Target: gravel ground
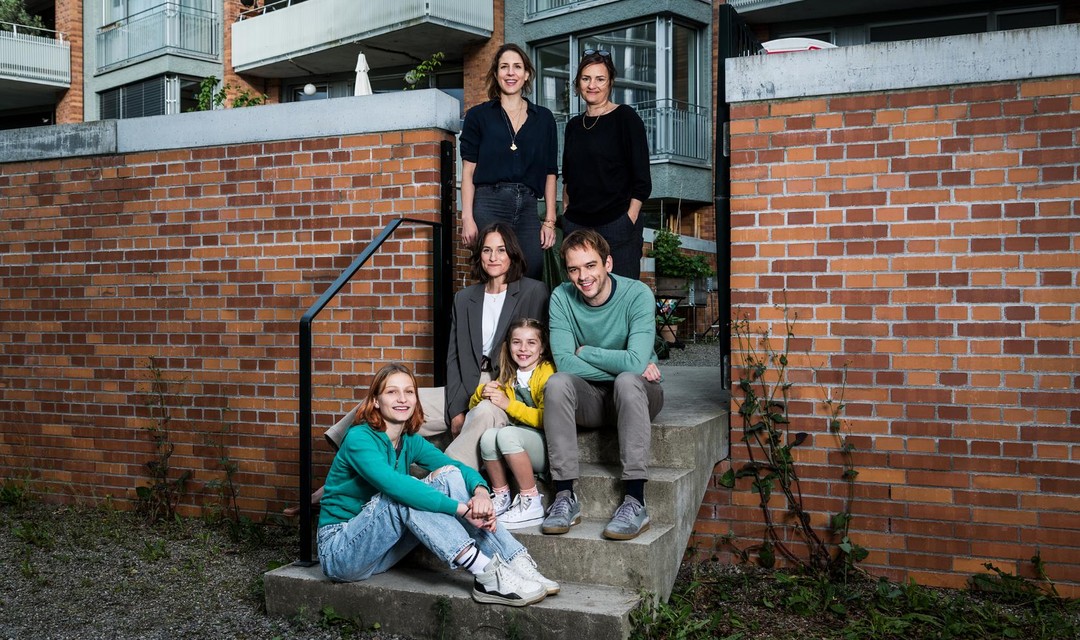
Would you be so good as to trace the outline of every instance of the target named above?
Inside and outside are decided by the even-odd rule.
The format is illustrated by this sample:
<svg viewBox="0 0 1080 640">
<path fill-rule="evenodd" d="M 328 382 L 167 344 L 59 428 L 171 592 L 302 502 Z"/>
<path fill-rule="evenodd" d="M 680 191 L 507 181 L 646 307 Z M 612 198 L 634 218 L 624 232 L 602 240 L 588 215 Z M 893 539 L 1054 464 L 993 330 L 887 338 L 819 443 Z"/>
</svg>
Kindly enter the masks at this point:
<svg viewBox="0 0 1080 640">
<path fill-rule="evenodd" d="M 295 560 L 298 541 L 295 523 L 280 521 L 248 528 L 255 537 L 248 542 L 233 542 L 222 529 L 195 518 L 168 525 L 147 526 L 137 514 L 118 511 L 106 505 L 95 507 L 62 506 L 25 499 L 22 483 L 5 480 L 0 496 L 0 639 L 44 638 L 53 639 L 114 638 L 164 639 L 241 638 L 314 639 L 363 638 L 395 640 L 395 635 L 364 633 L 343 621 L 317 623 L 269 618 L 263 610 L 261 575 L 270 568 Z M 719 345 L 714 342 L 690 344 L 684 349 L 673 349 L 661 366 L 714 366 L 719 360 Z"/>
</svg>

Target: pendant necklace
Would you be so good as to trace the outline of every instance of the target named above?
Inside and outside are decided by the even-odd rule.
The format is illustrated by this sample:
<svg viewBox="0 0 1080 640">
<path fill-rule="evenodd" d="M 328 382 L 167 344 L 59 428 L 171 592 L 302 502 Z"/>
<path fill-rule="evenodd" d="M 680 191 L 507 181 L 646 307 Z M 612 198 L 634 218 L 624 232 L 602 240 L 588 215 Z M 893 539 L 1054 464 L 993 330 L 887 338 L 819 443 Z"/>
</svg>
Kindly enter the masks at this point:
<svg viewBox="0 0 1080 640">
<path fill-rule="evenodd" d="M 513 127 L 512 122 L 508 114 L 505 109 L 500 106 L 500 109 L 503 115 L 508 128 L 508 130 L 511 136 L 511 143 L 510 147 L 509 147 L 511 151 L 516 151 L 518 148 L 516 144 L 516 134 Z M 520 108 L 519 111 L 520 114 Z"/>
<path fill-rule="evenodd" d="M 602 113 L 595 116 L 589 116 L 587 112 L 582 116 L 582 127 L 586 130 L 590 130 L 595 127 L 601 117 L 610 111 Z M 594 117 L 594 122 L 590 125 L 586 124 L 586 117 Z"/>
</svg>

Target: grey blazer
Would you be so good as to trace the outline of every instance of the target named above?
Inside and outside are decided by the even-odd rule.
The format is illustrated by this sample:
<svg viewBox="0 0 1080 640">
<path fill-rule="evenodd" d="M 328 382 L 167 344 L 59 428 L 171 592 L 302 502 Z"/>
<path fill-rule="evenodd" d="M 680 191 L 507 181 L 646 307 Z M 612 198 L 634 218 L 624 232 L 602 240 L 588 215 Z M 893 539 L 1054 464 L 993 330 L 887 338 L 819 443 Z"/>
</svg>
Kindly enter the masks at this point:
<svg viewBox="0 0 1080 640">
<path fill-rule="evenodd" d="M 482 342 L 482 320 L 484 297 L 484 285 L 480 283 L 466 287 L 455 294 L 453 306 L 447 359 L 446 416 L 447 424 L 455 416 L 468 410 L 469 400 L 479 383 Z M 514 320 L 525 317 L 535 318 L 547 324 L 549 291 L 543 282 L 524 277 L 508 284 L 506 295 L 493 340 L 493 345 L 502 345 L 508 326 Z"/>
</svg>

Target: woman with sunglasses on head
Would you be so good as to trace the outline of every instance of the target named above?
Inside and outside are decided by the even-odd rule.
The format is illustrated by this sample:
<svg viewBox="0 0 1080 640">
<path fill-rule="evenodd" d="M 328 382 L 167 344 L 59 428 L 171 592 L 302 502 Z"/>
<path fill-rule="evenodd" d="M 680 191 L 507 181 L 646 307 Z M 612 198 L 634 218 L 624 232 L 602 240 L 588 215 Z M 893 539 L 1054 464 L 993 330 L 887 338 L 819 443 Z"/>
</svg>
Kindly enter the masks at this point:
<svg viewBox="0 0 1080 640">
<path fill-rule="evenodd" d="M 631 106 L 615 104 L 611 99 L 617 73 L 609 51 L 587 49 L 578 66 L 574 84 L 575 92 L 586 102 L 586 110 L 569 121 L 566 127 L 563 160 L 563 231 L 567 234 L 582 228 L 591 228 L 601 234 L 610 245 L 614 274 L 639 280 L 643 240 L 643 221 L 640 208 L 652 192 L 648 144 L 644 123 Z"/>
<path fill-rule="evenodd" d="M 461 185 L 462 205 L 462 242 L 467 248 L 473 244 L 478 230 L 496 222 L 505 222 L 515 231 L 525 255 L 527 277 L 541 279 L 543 265 L 543 251 L 555 243 L 555 209 L 558 151 L 557 129 L 551 111 L 526 100 L 534 74 L 533 66 L 525 52 L 516 44 L 508 43 L 497 49 L 487 76 L 487 90 L 489 101 L 473 107 L 466 113 L 460 137 L 460 149 L 463 165 Z M 545 203 L 545 218 L 541 224 L 537 212 L 537 202 L 541 197 Z"/>
</svg>

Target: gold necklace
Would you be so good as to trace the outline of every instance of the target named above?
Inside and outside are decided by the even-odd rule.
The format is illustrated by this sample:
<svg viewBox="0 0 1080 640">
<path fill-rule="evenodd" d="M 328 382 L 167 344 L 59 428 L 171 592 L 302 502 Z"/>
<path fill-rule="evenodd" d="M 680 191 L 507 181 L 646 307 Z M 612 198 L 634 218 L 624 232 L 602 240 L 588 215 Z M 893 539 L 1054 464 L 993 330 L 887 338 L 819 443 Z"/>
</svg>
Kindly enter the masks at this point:
<svg viewBox="0 0 1080 640">
<path fill-rule="evenodd" d="M 590 117 L 587 112 L 583 114 L 582 121 L 582 125 L 585 130 L 590 130 L 595 127 L 601 117 L 606 114 L 611 112 L 609 110 L 592 117 L 594 117 L 594 122 L 590 125 L 586 124 L 586 117 Z"/>
<path fill-rule="evenodd" d="M 503 115 L 508 128 L 508 130 L 511 136 L 511 141 L 510 150 L 515 152 L 518 148 L 516 144 L 516 132 L 514 131 L 513 122 L 505 109 L 500 104 L 500 109 Z M 518 112 L 519 117 L 524 108 L 524 104 L 523 107 L 519 107 Z"/>
</svg>

